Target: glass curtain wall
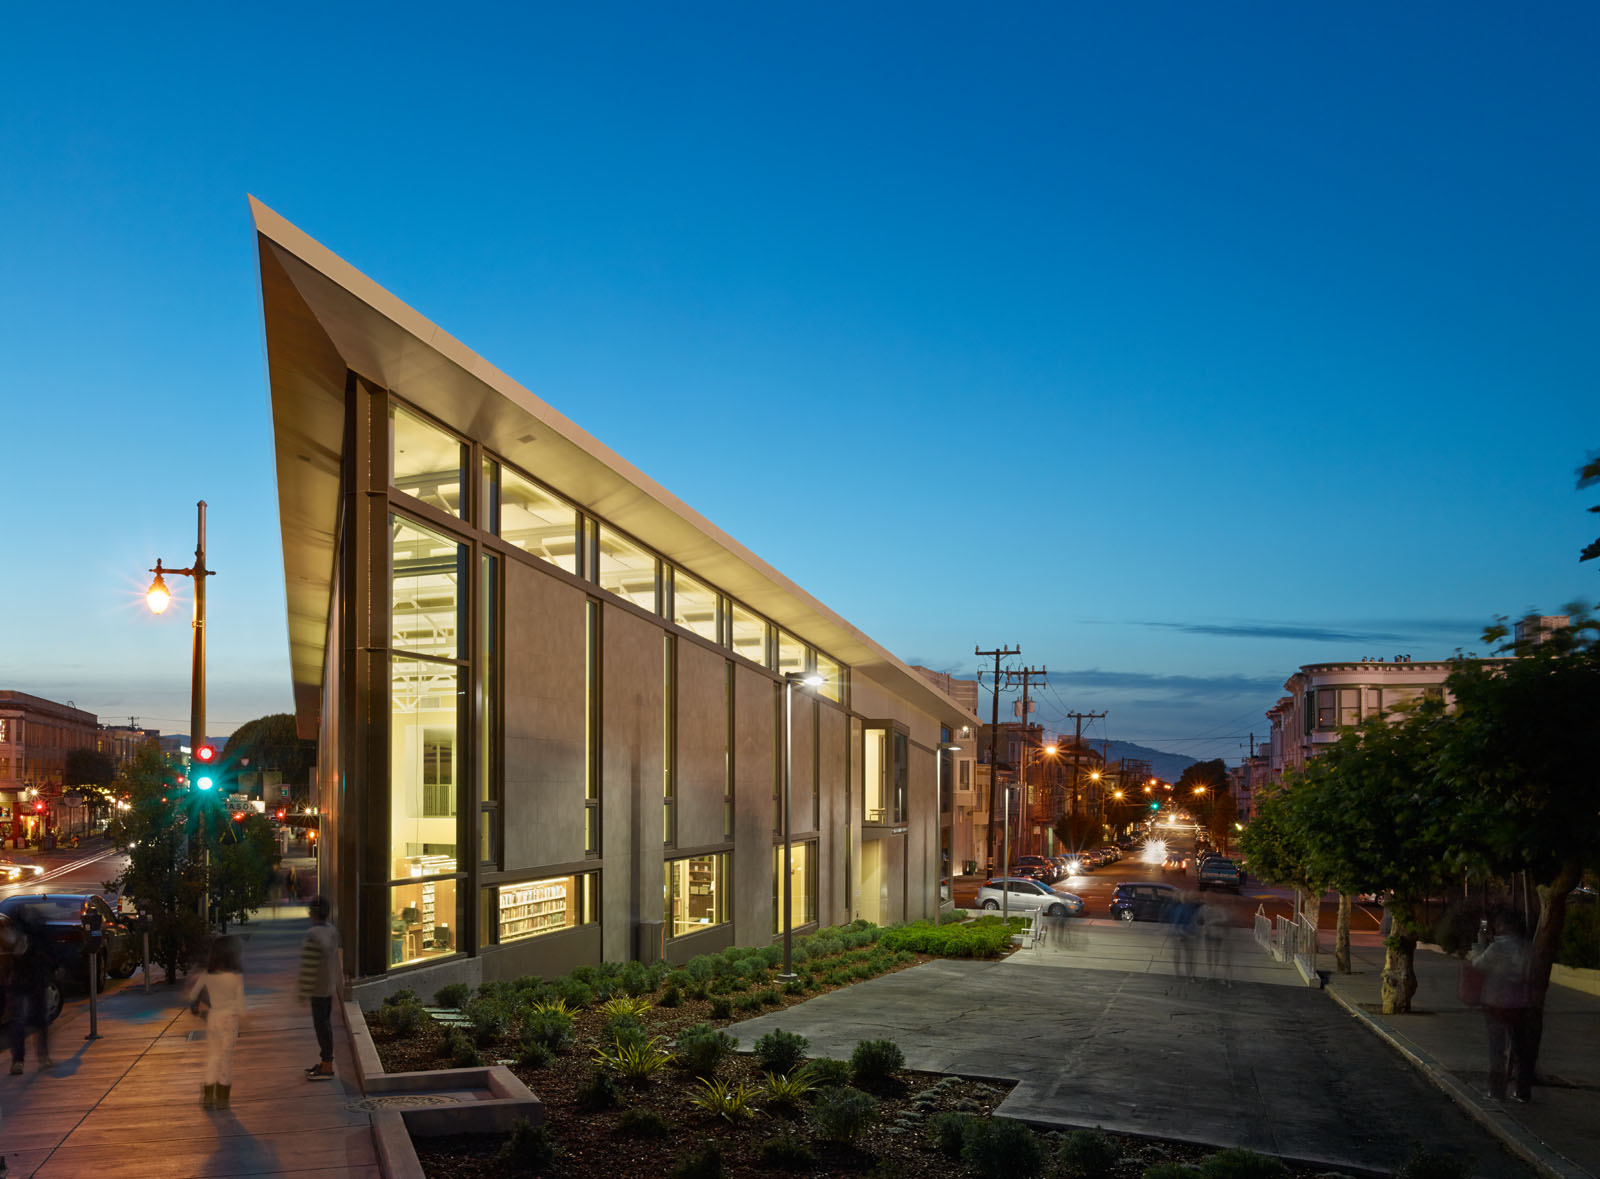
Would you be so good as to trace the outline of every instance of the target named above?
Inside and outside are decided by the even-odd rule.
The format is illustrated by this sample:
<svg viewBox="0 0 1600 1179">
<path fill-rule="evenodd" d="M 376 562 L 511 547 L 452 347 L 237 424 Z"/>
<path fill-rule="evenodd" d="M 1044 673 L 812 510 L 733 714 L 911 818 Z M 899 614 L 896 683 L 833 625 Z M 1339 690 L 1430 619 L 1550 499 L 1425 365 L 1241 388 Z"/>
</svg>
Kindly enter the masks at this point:
<svg viewBox="0 0 1600 1179">
<path fill-rule="evenodd" d="M 458 806 L 463 767 L 462 742 L 466 664 L 467 546 L 405 517 L 391 514 L 390 795 L 390 966 L 451 954 L 457 950 Z"/>
<path fill-rule="evenodd" d="M 390 406 L 391 482 L 397 490 L 458 517 L 465 517 L 466 446 L 456 438 L 417 415 L 397 406 Z"/>
</svg>

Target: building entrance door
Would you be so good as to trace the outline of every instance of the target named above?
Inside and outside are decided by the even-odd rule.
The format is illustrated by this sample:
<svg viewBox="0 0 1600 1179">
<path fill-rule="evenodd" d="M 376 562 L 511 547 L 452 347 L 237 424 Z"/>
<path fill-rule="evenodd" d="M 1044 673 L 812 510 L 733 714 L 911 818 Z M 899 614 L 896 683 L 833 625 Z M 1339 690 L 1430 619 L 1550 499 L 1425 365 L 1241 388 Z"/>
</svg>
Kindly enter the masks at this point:
<svg viewBox="0 0 1600 1179">
<path fill-rule="evenodd" d="M 860 847 L 861 870 L 857 909 L 857 917 L 877 924 L 882 924 L 883 896 L 886 886 L 886 880 L 882 840 L 862 840 Z"/>
</svg>

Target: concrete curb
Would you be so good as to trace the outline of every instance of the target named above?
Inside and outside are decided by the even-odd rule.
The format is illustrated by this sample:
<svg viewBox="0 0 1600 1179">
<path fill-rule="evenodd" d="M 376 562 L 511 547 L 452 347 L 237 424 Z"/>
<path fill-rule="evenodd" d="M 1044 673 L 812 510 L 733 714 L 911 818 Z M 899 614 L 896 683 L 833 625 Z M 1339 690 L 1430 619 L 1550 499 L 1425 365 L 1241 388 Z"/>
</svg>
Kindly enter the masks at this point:
<svg viewBox="0 0 1600 1179">
<path fill-rule="evenodd" d="M 1476 1093 L 1465 1085 L 1427 1053 L 1405 1037 L 1385 1026 L 1334 987 L 1323 987 L 1324 991 L 1347 1012 L 1395 1050 L 1466 1113 L 1492 1133 L 1514 1154 L 1551 1179 L 1594 1179 L 1591 1173 L 1579 1167 L 1502 1111 L 1483 1104 Z"/>
</svg>

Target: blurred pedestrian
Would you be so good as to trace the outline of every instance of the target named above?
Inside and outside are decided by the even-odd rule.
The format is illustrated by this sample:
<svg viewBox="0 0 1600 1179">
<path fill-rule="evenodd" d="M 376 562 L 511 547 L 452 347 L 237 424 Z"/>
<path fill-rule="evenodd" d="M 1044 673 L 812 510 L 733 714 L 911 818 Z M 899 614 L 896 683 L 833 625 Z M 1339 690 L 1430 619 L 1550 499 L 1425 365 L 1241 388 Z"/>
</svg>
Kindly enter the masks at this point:
<svg viewBox="0 0 1600 1179">
<path fill-rule="evenodd" d="M 13 918 L 11 934 L 14 949 L 11 988 L 11 1075 L 20 1075 L 24 1070 L 27 1023 L 32 1022 L 37 1030 L 37 1052 L 40 1068 L 47 1069 L 54 1065 L 48 1050 L 49 1003 L 48 991 L 55 974 L 55 962 L 49 951 L 47 930 L 33 905 L 23 907 Z"/>
<path fill-rule="evenodd" d="M 202 1103 L 204 1109 L 229 1109 L 233 1068 L 233 1059 L 244 1009 L 244 990 L 240 943 L 237 937 L 223 936 L 214 940 L 210 948 L 205 970 L 193 979 L 188 995 L 191 1011 L 207 1019 L 205 1080 Z"/>
<path fill-rule="evenodd" d="M 1182 982 L 1196 980 L 1196 944 L 1200 936 L 1199 903 L 1192 897 L 1186 894 L 1178 899 L 1171 909 L 1172 936 L 1174 959 L 1174 976 Z"/>
<path fill-rule="evenodd" d="M 1509 1078 L 1513 1085 L 1512 1095 L 1518 1102 L 1530 1101 L 1533 1066 L 1528 1010 L 1531 951 L 1525 935 L 1522 916 L 1514 910 L 1506 909 L 1496 913 L 1492 928 L 1488 918 L 1481 922 L 1478 940 L 1467 961 L 1483 974 L 1479 1001 L 1485 1018 L 1489 1056 L 1489 1098 L 1504 1101 Z"/>
<path fill-rule="evenodd" d="M 330 1080 L 334 1077 L 334 1050 L 331 1023 L 332 1003 L 339 988 L 338 941 L 337 933 L 328 920 L 332 908 L 324 896 L 316 896 L 308 904 L 312 923 L 303 943 L 297 993 L 301 998 L 309 999 L 320 1058 L 317 1064 L 306 1069 L 306 1078 L 311 1081 Z"/>
<path fill-rule="evenodd" d="M 1206 954 L 1206 964 L 1208 977 L 1225 985 L 1231 985 L 1231 957 L 1226 928 L 1231 923 L 1228 910 L 1213 902 L 1206 902 L 1201 906 L 1199 917 Z"/>
</svg>

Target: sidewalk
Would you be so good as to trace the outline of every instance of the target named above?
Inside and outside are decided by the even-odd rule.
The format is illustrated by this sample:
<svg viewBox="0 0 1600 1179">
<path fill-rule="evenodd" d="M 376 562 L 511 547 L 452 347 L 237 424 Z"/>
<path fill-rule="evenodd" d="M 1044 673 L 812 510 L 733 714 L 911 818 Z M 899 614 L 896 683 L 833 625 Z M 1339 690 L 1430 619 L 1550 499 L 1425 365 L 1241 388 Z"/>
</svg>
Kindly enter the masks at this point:
<svg viewBox="0 0 1600 1179">
<path fill-rule="evenodd" d="M 12 1177 L 78 1177 L 100 1173 L 119 1177 L 269 1176 L 380 1178 L 370 1114 L 353 1107 L 362 1099 L 335 1003 L 336 1081 L 308 1083 L 302 1073 L 318 1056 L 308 1008 L 295 999 L 299 946 L 308 925 L 303 905 L 229 928 L 243 937 L 247 1011 L 236 1054 L 230 1111 L 212 1112 L 200 1108 L 205 1052 L 203 1021 L 188 1014 L 180 988 L 155 982 L 147 996 L 138 973 L 99 1003 L 98 1040 L 84 1040 L 90 1024 L 86 1000 L 77 997 L 49 1029 L 54 1068 L 39 1072 L 31 1037 L 24 1076 L 0 1075 L 0 1147 Z"/>
<path fill-rule="evenodd" d="M 1600 1012 L 1600 998 L 1554 984 L 1549 988 L 1536 1082 L 1531 1103 L 1497 1102 L 1487 1098 L 1487 1041 L 1482 1015 L 1458 1001 L 1459 959 L 1419 947 L 1414 957 L 1418 984 L 1411 1015 L 1379 1015 L 1383 950 L 1373 934 L 1352 939 L 1352 974 L 1328 974 L 1327 990 L 1340 1004 L 1408 1058 L 1425 1076 L 1520 1156 L 1550 1175 L 1584 1177 L 1600 1174 Z M 1318 962 L 1325 969 L 1332 964 L 1330 954 Z"/>
</svg>

